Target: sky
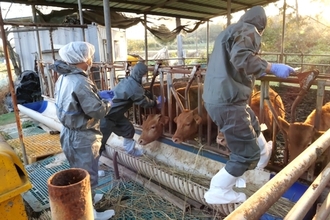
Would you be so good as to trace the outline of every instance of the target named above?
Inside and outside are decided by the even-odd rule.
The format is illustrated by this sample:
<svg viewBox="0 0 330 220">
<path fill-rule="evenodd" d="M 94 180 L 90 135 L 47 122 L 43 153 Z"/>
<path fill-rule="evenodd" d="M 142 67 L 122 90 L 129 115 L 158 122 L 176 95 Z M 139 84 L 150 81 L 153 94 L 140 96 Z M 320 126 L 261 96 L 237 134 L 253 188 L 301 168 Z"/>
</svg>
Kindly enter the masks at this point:
<svg viewBox="0 0 330 220">
<path fill-rule="evenodd" d="M 307 16 L 315 17 L 315 15 L 319 15 L 324 18 L 320 21 L 325 24 L 330 25 L 330 14 L 329 16 L 330 8 L 330 0 L 323 0 L 321 4 L 319 0 L 298 0 L 298 10 L 299 14 Z M 32 14 L 31 6 L 27 6 L 22 4 L 15 4 L 0 2 L 3 18 L 13 18 L 18 16 L 16 15 L 20 15 L 20 17 L 31 16 Z M 139 24 L 126 30 L 127 36 L 129 39 L 144 39 L 144 35 L 143 26 Z M 272 3 L 265 7 L 266 13 L 269 16 L 278 15 L 280 12 L 279 8 L 283 6 L 284 0 L 281 0 L 275 3 Z M 296 0 L 287 0 L 288 10 L 287 8 L 287 13 L 292 12 L 292 8 L 296 8 L 295 4 Z M 175 19 L 171 22 L 165 22 L 166 26 L 172 31 L 176 26 Z M 224 16 L 212 18 L 212 21 L 216 22 L 220 22 L 226 23 L 226 17 Z M 233 13 L 232 23 L 238 20 L 239 18 L 244 12 Z M 187 20 L 181 20 L 182 24 L 186 24 Z M 50 9 L 47 11 L 42 11 L 45 13 L 49 13 Z M 194 21 L 187 21 L 193 25 Z M 135 37 L 133 38 L 129 37 L 130 36 Z"/>
</svg>

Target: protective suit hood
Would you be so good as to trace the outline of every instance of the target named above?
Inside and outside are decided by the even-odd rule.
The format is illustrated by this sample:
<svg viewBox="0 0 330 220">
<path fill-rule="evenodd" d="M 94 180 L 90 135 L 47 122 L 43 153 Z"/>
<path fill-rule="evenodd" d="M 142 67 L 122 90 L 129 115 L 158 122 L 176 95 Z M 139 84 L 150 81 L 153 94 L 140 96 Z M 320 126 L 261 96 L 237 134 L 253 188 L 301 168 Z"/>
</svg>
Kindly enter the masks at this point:
<svg viewBox="0 0 330 220">
<path fill-rule="evenodd" d="M 139 62 L 141 63 L 137 63 L 133 68 L 130 74 L 131 77 L 135 80 L 140 83 L 142 83 L 142 77 L 146 74 L 148 70 L 147 66 L 143 63 Z"/>
<path fill-rule="evenodd" d="M 267 23 L 267 19 L 265 11 L 263 7 L 259 6 L 255 6 L 251 8 L 243 15 L 241 17 L 239 20 L 239 22 L 248 23 L 254 25 L 259 31 L 265 29 Z"/>
</svg>

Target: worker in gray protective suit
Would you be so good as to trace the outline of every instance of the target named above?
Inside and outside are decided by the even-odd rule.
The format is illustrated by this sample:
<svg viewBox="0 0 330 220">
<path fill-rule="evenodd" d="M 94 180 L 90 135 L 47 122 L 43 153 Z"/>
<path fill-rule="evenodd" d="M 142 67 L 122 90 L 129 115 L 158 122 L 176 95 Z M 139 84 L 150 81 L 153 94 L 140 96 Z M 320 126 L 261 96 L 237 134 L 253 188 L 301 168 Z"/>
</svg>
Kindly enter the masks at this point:
<svg viewBox="0 0 330 220">
<path fill-rule="evenodd" d="M 104 117 L 110 110 L 110 103 L 106 101 L 101 100 L 96 87 L 92 81 L 88 77 L 88 73 L 93 61 L 93 56 L 95 51 L 94 46 L 86 42 L 76 41 L 66 45 L 59 50 L 59 54 L 62 60 L 55 63 L 50 67 L 60 74 L 55 87 L 55 97 L 56 113 L 58 118 L 63 125 L 60 135 L 60 142 L 64 153 L 71 167 L 86 169 L 90 175 L 93 202 L 94 202 L 95 188 L 98 184 L 98 163 L 99 151 L 101 144 L 102 134 L 100 130 L 100 119 Z M 107 210 L 103 212 L 97 212 L 94 208 L 94 218 L 100 220 L 111 218 L 114 214 L 114 210 Z"/>
<path fill-rule="evenodd" d="M 231 25 L 221 32 L 216 39 L 213 50 L 207 68 L 204 84 L 203 98 L 205 107 L 210 117 L 217 125 L 224 136 L 231 153 L 225 166 L 211 179 L 210 188 L 204 195 L 206 202 L 212 204 L 225 204 L 242 202 L 246 200 L 246 195 L 243 193 L 238 193 L 233 190 L 234 186 L 247 169 L 254 169 L 262 156 L 263 146 L 258 144 L 258 140 L 260 136 L 260 124 L 254 113 L 247 104 L 251 94 L 254 84 L 254 79 L 261 77 L 268 73 L 272 73 L 278 77 L 285 78 L 295 69 L 287 65 L 276 63 L 269 63 L 258 56 L 261 45 L 261 36 L 266 26 L 267 18 L 264 9 L 260 6 L 255 6 L 250 9 L 240 18 L 238 22 Z M 245 181 L 241 185 L 245 187 Z"/>
<path fill-rule="evenodd" d="M 147 74 L 148 70 L 147 66 L 143 63 L 139 61 L 133 68 L 130 74 L 127 78 L 122 79 L 111 91 L 113 92 L 112 105 L 110 112 L 106 116 L 105 118 L 101 120 L 101 129 L 103 136 L 102 141 L 102 145 L 100 151 L 100 156 L 105 149 L 106 143 L 112 132 L 119 136 L 124 137 L 123 146 L 127 153 L 133 156 L 140 156 L 144 153 L 143 149 L 138 149 L 134 147 L 136 143 L 133 137 L 135 133 L 135 130 L 133 125 L 128 118 L 124 115 L 133 105 L 133 103 L 140 106 L 144 108 L 151 108 L 155 107 L 160 104 L 160 97 L 152 96 L 154 97 L 148 97 L 145 93 L 145 91 L 142 85 L 142 80 L 143 76 Z"/>
</svg>

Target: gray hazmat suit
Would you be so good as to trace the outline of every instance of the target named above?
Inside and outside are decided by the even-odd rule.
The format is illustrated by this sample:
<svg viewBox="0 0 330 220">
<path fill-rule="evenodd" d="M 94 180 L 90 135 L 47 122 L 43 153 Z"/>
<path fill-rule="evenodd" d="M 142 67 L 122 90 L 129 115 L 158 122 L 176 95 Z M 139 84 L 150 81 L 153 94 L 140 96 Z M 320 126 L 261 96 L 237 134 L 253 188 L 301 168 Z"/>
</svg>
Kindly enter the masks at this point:
<svg viewBox="0 0 330 220">
<path fill-rule="evenodd" d="M 257 138 L 260 133 L 260 127 L 259 122 L 251 108 L 247 104 L 253 88 L 254 79 L 263 76 L 266 71 L 267 65 L 267 61 L 263 60 L 257 55 L 261 45 L 261 37 L 260 33 L 265 29 L 267 21 L 266 15 L 264 9 L 258 5 L 249 10 L 240 18 L 238 22 L 229 26 L 219 34 L 215 42 L 213 51 L 208 64 L 204 85 L 203 98 L 207 112 L 220 129 L 226 139 L 227 145 L 231 152 L 230 157 L 226 164 L 225 169 L 232 175 L 236 177 L 241 176 L 246 170 L 255 168 L 260 156 L 260 150 L 257 143 Z"/>
<path fill-rule="evenodd" d="M 146 74 L 148 70 L 146 65 L 142 63 L 137 63 L 133 68 L 130 74 L 127 78 L 122 79 L 112 90 L 114 94 L 112 101 L 112 106 L 110 111 L 106 117 L 101 120 L 101 129 L 103 136 L 102 141 L 102 145 L 100 151 L 100 156 L 105 147 L 106 143 L 112 132 L 119 136 L 122 136 L 124 139 L 124 148 L 131 154 L 135 154 L 133 153 L 135 143 L 132 139 L 134 135 L 135 131 L 133 124 L 126 118 L 124 114 L 133 106 L 133 103 L 140 106 L 144 108 L 151 108 L 157 105 L 156 97 L 153 99 L 148 98 L 145 94 L 145 91 L 142 85 L 142 77 Z"/>
<path fill-rule="evenodd" d="M 100 119 L 104 117 L 110 110 L 110 103 L 102 100 L 97 93 L 97 89 L 92 81 L 88 78 L 86 73 L 82 70 L 73 66 L 71 66 L 61 61 L 56 61 L 53 66 L 54 70 L 60 74 L 55 87 L 55 101 L 57 117 L 63 125 L 60 135 L 60 140 L 62 148 L 69 162 L 70 167 L 81 168 L 87 170 L 90 175 L 92 191 L 98 184 L 98 163 L 99 151 L 101 144 L 102 134 L 100 130 Z"/>
</svg>

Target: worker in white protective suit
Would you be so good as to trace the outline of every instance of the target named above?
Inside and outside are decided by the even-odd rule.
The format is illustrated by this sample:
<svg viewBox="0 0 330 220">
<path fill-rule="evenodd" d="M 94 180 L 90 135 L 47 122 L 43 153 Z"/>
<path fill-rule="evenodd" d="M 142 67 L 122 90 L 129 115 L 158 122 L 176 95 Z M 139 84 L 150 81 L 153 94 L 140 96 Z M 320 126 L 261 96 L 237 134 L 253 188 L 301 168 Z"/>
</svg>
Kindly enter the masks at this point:
<svg viewBox="0 0 330 220">
<path fill-rule="evenodd" d="M 98 164 L 99 150 L 101 145 L 102 135 L 100 128 L 100 119 L 104 117 L 109 111 L 111 106 L 108 101 L 102 100 L 94 83 L 87 77 L 93 61 L 93 57 L 95 50 L 94 46 L 87 42 L 75 41 L 64 46 L 59 50 L 59 54 L 62 60 L 55 61 L 51 68 L 55 70 L 59 75 L 55 88 L 55 97 L 56 113 L 58 118 L 63 125 L 60 135 L 60 142 L 64 153 L 71 167 L 84 169 L 89 172 L 92 192 L 92 199 L 94 204 L 102 198 L 102 194 L 96 194 L 95 189 L 98 184 Z M 105 220 L 111 218 L 114 214 L 114 210 L 107 210 L 103 212 L 97 212 L 94 207 L 94 220 Z"/>
</svg>

